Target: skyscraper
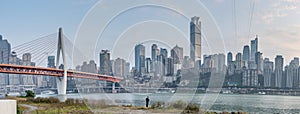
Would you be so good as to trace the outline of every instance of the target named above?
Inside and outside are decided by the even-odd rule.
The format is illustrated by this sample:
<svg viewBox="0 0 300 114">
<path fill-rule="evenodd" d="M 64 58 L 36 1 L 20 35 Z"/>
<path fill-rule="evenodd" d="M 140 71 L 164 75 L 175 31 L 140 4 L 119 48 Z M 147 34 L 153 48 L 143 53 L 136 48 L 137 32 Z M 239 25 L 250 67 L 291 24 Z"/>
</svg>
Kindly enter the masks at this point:
<svg viewBox="0 0 300 114">
<path fill-rule="evenodd" d="M 152 66 L 151 64 L 152 68 L 151 66 L 151 72 L 153 72 L 156 77 L 158 69 L 159 65 L 158 67 L 158 62 L 157 62 L 159 54 L 160 54 L 159 51 L 157 44 L 153 44 L 151 47 L 151 52 Z"/>
<path fill-rule="evenodd" d="M 237 53 L 236 56 L 235 67 L 236 65 L 236 70 L 241 70 L 242 68 L 242 54 L 241 53 Z"/>
<path fill-rule="evenodd" d="M 151 61 L 151 58 L 146 58 L 146 73 L 151 73 L 151 65 L 153 61 Z"/>
<path fill-rule="evenodd" d="M 171 57 L 167 58 L 167 71 L 166 76 L 173 76 L 174 74 L 174 62 L 173 58 L 169 58 Z"/>
<path fill-rule="evenodd" d="M 100 72 L 98 73 L 106 75 L 110 75 L 111 69 L 110 59 L 110 55 L 109 50 L 101 50 L 100 55 L 100 70 L 99 70 Z"/>
<path fill-rule="evenodd" d="M 4 41 L 2 35 L 0 35 L 0 64 L 9 64 L 9 59 L 11 51 L 11 47 L 10 43 L 5 39 Z M 8 78 L 9 80 L 8 74 L 6 74 L 0 73 L 0 86 L 3 86 L 8 84 Z"/>
<path fill-rule="evenodd" d="M 277 55 L 275 59 L 275 87 L 279 87 L 280 89 L 282 86 L 282 82 L 283 68 L 283 60 L 284 60 L 282 56 L 281 55 Z"/>
<path fill-rule="evenodd" d="M 231 64 L 229 63 L 233 61 L 233 57 L 231 52 L 228 52 L 227 55 L 227 65 Z"/>
<path fill-rule="evenodd" d="M 251 61 L 255 61 L 255 55 L 258 51 L 258 37 L 256 34 L 256 38 L 253 40 L 251 40 L 251 52 L 250 55 L 251 53 L 250 59 Z"/>
<path fill-rule="evenodd" d="M 151 57 L 152 61 L 157 61 L 157 57 L 159 54 L 159 50 L 157 44 L 153 44 L 151 47 Z"/>
<path fill-rule="evenodd" d="M 261 52 L 256 52 L 255 57 L 255 61 L 256 67 L 258 71 L 258 74 L 262 74 L 263 72 L 263 57 Z"/>
<path fill-rule="evenodd" d="M 233 56 L 231 52 L 228 52 L 227 57 L 227 72 L 230 76 L 231 75 L 234 73 L 234 67 Z"/>
<path fill-rule="evenodd" d="M 171 57 L 173 58 L 174 62 L 174 64 L 182 64 L 183 58 L 183 48 L 178 46 L 177 44 L 171 51 Z"/>
<path fill-rule="evenodd" d="M 26 66 L 31 66 L 32 65 L 31 60 L 31 54 L 30 53 L 27 53 L 23 54 L 22 58 L 22 62 L 23 64 L 21 65 Z M 33 76 L 32 75 L 28 75 L 26 76 L 22 76 L 22 81 L 23 85 L 34 85 L 33 80 Z"/>
<path fill-rule="evenodd" d="M 167 63 L 168 53 L 167 49 L 161 48 L 160 51 L 160 59 L 161 61 L 159 62 L 163 63 L 161 65 L 161 74 L 162 76 L 166 76 L 167 70 Z"/>
<path fill-rule="evenodd" d="M 45 82 L 43 83 L 49 83 L 47 85 L 51 88 L 55 88 L 57 85 L 56 81 L 56 77 L 45 76 L 44 78 L 43 76 Z M 55 56 L 48 56 L 48 62 L 47 67 L 50 68 L 56 68 L 55 63 Z M 37 81 L 40 81 L 40 77 L 37 77 Z M 36 82 L 39 83 L 41 82 Z"/>
<path fill-rule="evenodd" d="M 295 57 L 289 64 L 288 68 L 286 72 L 287 74 L 286 87 L 292 88 L 296 88 L 299 87 L 299 76 L 298 78 L 299 74 L 299 58 L 297 58 Z"/>
<path fill-rule="evenodd" d="M 274 63 L 272 62 L 267 58 L 264 59 L 263 69 L 264 83 L 264 87 L 271 87 L 272 76 L 274 65 Z"/>
<path fill-rule="evenodd" d="M 20 85 L 21 84 L 20 81 L 21 83 L 20 76 L 19 74 L 18 74 L 9 74 L 9 85 Z M 18 65 L 20 65 L 21 60 L 17 57 L 17 53 L 16 52 L 12 52 L 9 59 L 9 64 Z"/>
<path fill-rule="evenodd" d="M 47 67 L 50 68 L 55 68 L 55 56 L 48 56 L 48 62 Z"/>
<path fill-rule="evenodd" d="M 195 62 L 200 62 L 201 64 L 201 22 L 199 20 L 200 17 L 197 17 L 195 16 L 191 18 L 190 27 L 190 55 L 191 59 Z"/>
<path fill-rule="evenodd" d="M 251 59 L 249 59 L 250 55 L 250 50 L 248 45 L 245 45 L 243 49 L 243 56 L 242 60 L 244 61 L 248 61 L 247 62 Z"/>
<path fill-rule="evenodd" d="M 139 44 L 135 46 L 135 68 L 137 72 L 139 75 L 140 76 L 145 73 L 145 46 L 141 44 Z"/>
<path fill-rule="evenodd" d="M 126 61 L 124 59 L 118 58 L 116 60 L 115 58 L 114 65 L 115 63 L 114 68 L 114 75 L 117 76 L 122 76 L 122 77 L 126 76 L 126 70 L 125 72 L 126 68 Z"/>
<path fill-rule="evenodd" d="M 130 62 L 126 62 L 125 72 L 126 76 L 130 76 Z"/>
</svg>

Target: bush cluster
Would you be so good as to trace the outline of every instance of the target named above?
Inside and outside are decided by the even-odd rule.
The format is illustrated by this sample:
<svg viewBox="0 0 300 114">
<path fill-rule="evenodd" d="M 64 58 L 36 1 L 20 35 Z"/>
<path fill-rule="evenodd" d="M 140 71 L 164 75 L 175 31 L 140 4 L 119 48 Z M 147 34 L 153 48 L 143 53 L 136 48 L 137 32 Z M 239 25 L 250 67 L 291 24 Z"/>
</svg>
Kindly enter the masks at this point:
<svg viewBox="0 0 300 114">
<path fill-rule="evenodd" d="M 180 109 L 184 109 L 187 105 L 184 101 L 178 100 L 180 101 L 177 101 L 173 103 L 172 102 L 170 106 L 173 108 Z"/>
<path fill-rule="evenodd" d="M 40 103 L 60 103 L 59 99 L 58 99 L 54 97 L 45 98 L 41 97 L 36 97 L 38 98 L 33 99 L 35 98 L 29 98 L 28 97 L 27 102 Z"/>
<path fill-rule="evenodd" d="M 164 104 L 163 102 L 155 102 L 151 104 L 151 109 L 158 108 L 163 108 Z"/>
</svg>

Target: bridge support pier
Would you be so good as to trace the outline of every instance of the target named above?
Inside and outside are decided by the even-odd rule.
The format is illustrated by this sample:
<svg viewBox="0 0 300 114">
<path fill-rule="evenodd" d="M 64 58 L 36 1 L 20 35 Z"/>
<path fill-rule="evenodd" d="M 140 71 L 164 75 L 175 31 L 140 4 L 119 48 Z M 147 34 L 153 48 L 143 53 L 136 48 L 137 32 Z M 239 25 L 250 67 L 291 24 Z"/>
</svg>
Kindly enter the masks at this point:
<svg viewBox="0 0 300 114">
<path fill-rule="evenodd" d="M 115 88 L 115 82 L 113 82 L 112 85 L 112 93 L 116 93 Z"/>
<path fill-rule="evenodd" d="M 59 77 L 56 79 L 58 92 L 58 95 L 64 95 L 62 96 L 66 95 L 67 83 L 67 68 L 66 59 L 64 47 L 63 37 L 62 28 L 59 28 L 58 36 L 58 40 L 56 62 L 56 68 L 59 69 L 60 65 L 59 66 L 60 53 L 62 53 L 63 65 L 63 71 L 64 69 L 63 77 Z"/>
</svg>

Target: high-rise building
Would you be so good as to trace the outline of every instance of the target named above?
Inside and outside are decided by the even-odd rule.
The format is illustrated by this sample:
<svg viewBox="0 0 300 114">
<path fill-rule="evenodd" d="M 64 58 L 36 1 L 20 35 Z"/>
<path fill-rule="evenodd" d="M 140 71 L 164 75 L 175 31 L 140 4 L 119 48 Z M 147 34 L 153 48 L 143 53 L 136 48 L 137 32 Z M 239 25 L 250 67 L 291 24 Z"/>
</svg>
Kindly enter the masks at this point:
<svg viewBox="0 0 300 114">
<path fill-rule="evenodd" d="M 97 71 L 97 65 L 94 60 L 90 60 L 88 64 L 85 60 L 81 66 L 79 66 L 80 68 L 76 68 L 78 70 L 82 71 L 82 72 L 88 72 L 88 73 L 97 73 L 98 71 Z M 75 80 L 78 80 L 76 84 L 76 86 L 81 88 L 90 88 L 90 87 L 97 87 L 98 86 L 98 81 L 97 80 L 92 80 L 92 79 L 81 79 L 80 78 Z M 100 64 L 101 64 L 101 54 L 103 54 L 102 57 L 104 57 L 104 58 L 102 58 L 103 59 L 108 56 L 107 54 L 110 54 L 108 53 L 108 50 L 102 50 L 102 52 L 100 53 Z M 104 63 L 104 66 L 102 71 L 106 71 L 106 72 L 103 72 L 103 73 L 109 73 L 109 72 L 107 72 L 107 70 L 109 70 L 110 68 L 107 68 L 107 66 L 105 66 L 107 62 L 107 61 L 104 61 L 104 60 L 102 61 Z M 70 78 L 69 81 L 73 81 Z M 108 75 L 108 74 L 104 74 L 104 75 Z M 108 63 L 109 63 L 109 60 Z M 103 53 L 102 52 L 103 52 Z"/>
<path fill-rule="evenodd" d="M 243 49 L 243 54 L 242 63 L 242 67 L 246 67 L 248 69 L 249 68 L 250 54 L 250 49 L 248 45 L 245 45 Z"/>
<path fill-rule="evenodd" d="M 124 59 L 118 58 L 116 60 L 115 58 L 114 65 L 114 70 L 113 74 L 116 76 L 118 76 L 125 77 L 126 75 L 126 70 L 125 72 L 126 68 L 126 61 Z"/>
<path fill-rule="evenodd" d="M 205 55 L 203 56 L 204 60 L 203 58 L 203 63 L 202 72 L 205 73 L 211 72 L 212 68 L 213 68 L 213 64 L 212 55 Z"/>
<path fill-rule="evenodd" d="M 161 74 L 162 76 L 166 76 L 167 70 L 167 63 L 168 53 L 167 49 L 161 48 L 160 51 L 160 59 L 161 61 L 159 62 L 163 63 L 161 65 Z"/>
<path fill-rule="evenodd" d="M 223 54 L 216 54 L 212 56 L 213 62 L 213 66 L 216 70 L 216 72 L 221 72 L 226 70 L 225 60 L 226 62 L 225 55 Z"/>
<path fill-rule="evenodd" d="M 226 70 L 225 59 L 225 55 L 223 54 L 215 54 L 213 55 L 204 55 L 203 69 L 202 67 L 202 69 L 204 73 L 210 72 L 214 71 L 218 73 L 222 73 L 221 72 Z"/>
<path fill-rule="evenodd" d="M 261 52 L 256 52 L 255 57 L 255 61 L 256 67 L 258 71 L 258 74 L 262 74 L 263 72 L 263 57 Z"/>
<path fill-rule="evenodd" d="M 139 44 L 135 46 L 135 68 L 137 72 L 139 75 L 140 76 L 145 73 L 145 46 L 141 44 Z"/>
<path fill-rule="evenodd" d="M 248 61 L 247 62 L 251 59 L 249 59 L 250 55 L 250 50 L 248 45 L 245 45 L 243 49 L 243 56 L 242 60 L 244 61 Z"/>
<path fill-rule="evenodd" d="M 31 54 L 30 53 L 27 53 L 23 54 L 22 58 L 22 62 L 23 64 L 21 65 L 26 66 L 31 66 L 32 65 L 31 58 Z M 22 76 L 22 84 L 25 85 L 34 85 L 33 80 L 33 76 L 32 75 L 28 75 L 26 76 Z"/>
<path fill-rule="evenodd" d="M 194 63 L 192 59 L 191 61 L 191 57 L 190 59 L 189 56 L 184 56 L 183 61 L 182 69 L 183 68 L 184 69 L 188 69 L 192 67 Z"/>
<path fill-rule="evenodd" d="M 228 52 L 227 57 L 227 72 L 230 76 L 231 75 L 233 74 L 235 69 L 234 68 L 233 56 L 231 52 Z"/>
<path fill-rule="evenodd" d="M 169 58 L 171 57 L 167 58 L 167 71 L 166 76 L 173 76 L 174 74 L 174 62 L 173 58 Z"/>
<path fill-rule="evenodd" d="M 297 58 L 295 57 L 289 64 L 288 68 L 286 72 L 287 74 L 286 87 L 291 88 L 298 88 L 299 86 L 299 58 Z"/>
<path fill-rule="evenodd" d="M 171 51 L 171 59 L 172 57 L 174 64 L 173 62 L 174 66 L 174 73 L 178 73 L 176 72 L 182 68 L 183 56 L 183 48 L 178 46 L 177 44 Z"/>
<path fill-rule="evenodd" d="M 5 39 L 4 41 L 2 35 L 0 35 L 0 64 L 9 64 L 9 60 L 11 52 L 11 47 L 10 43 Z M 8 85 L 9 80 L 7 79 L 9 79 L 8 74 L 6 74 L 0 73 L 0 86 L 3 86 Z"/>
<path fill-rule="evenodd" d="M 126 76 L 130 76 L 131 75 L 130 72 L 130 62 L 126 62 L 126 66 L 125 71 Z"/>
<path fill-rule="evenodd" d="M 48 56 L 48 62 L 47 67 L 50 68 L 56 68 L 55 65 L 55 56 Z"/>
<path fill-rule="evenodd" d="M 264 87 L 271 87 L 272 76 L 274 65 L 274 63 L 267 58 L 264 59 L 263 69 L 264 83 Z"/>
<path fill-rule="evenodd" d="M 236 65 L 236 70 L 241 70 L 242 68 L 242 54 L 241 53 L 237 53 L 236 56 L 235 67 Z"/>
<path fill-rule="evenodd" d="M 174 62 L 174 64 L 182 64 L 183 58 L 183 48 L 178 46 L 177 44 L 171 51 L 171 57 L 173 58 Z"/>
<path fill-rule="evenodd" d="M 151 58 L 153 62 L 156 61 L 157 61 L 157 57 L 159 54 L 159 50 L 157 44 L 153 44 L 151 47 Z"/>
<path fill-rule="evenodd" d="M 257 71 L 256 69 L 244 69 L 242 75 L 242 85 L 244 86 L 248 86 L 255 87 L 259 86 L 258 80 L 258 76 Z"/>
<path fill-rule="evenodd" d="M 251 40 L 251 52 L 250 55 L 251 53 L 250 59 L 251 61 L 255 61 L 255 56 L 258 51 L 258 35 L 255 36 L 257 37 L 253 40 Z"/>
<path fill-rule="evenodd" d="M 115 60 L 110 60 L 110 73 L 109 74 L 113 76 L 116 76 L 114 75 L 115 71 Z"/>
<path fill-rule="evenodd" d="M 111 71 L 110 56 L 109 50 L 102 50 L 100 53 L 100 70 L 99 70 L 100 72 L 98 73 L 106 75 L 110 75 Z"/>
<path fill-rule="evenodd" d="M 191 18 L 190 27 L 190 55 L 191 59 L 195 62 L 200 62 L 201 64 L 201 23 L 199 19 L 201 18 L 195 16 Z"/>
<path fill-rule="evenodd" d="M 21 79 L 19 74 L 9 74 L 9 85 L 20 85 Z M 9 64 L 18 65 L 20 65 L 21 61 L 17 56 L 17 53 L 16 52 L 12 52 L 9 59 Z"/>
<path fill-rule="evenodd" d="M 157 62 L 159 54 L 160 54 L 157 44 L 153 44 L 151 47 L 151 52 L 152 66 L 151 64 L 152 68 L 151 66 L 151 72 L 153 72 L 155 76 L 157 75 L 157 71 L 159 66 L 158 67 L 158 62 Z"/>
<path fill-rule="evenodd" d="M 227 55 L 227 65 L 229 65 L 233 60 L 233 56 L 231 52 L 228 52 Z"/>
<path fill-rule="evenodd" d="M 277 55 L 275 59 L 275 87 L 279 87 L 280 89 L 282 86 L 282 82 L 283 68 L 283 60 L 284 60 L 282 56 L 281 55 Z"/>
<path fill-rule="evenodd" d="M 43 82 L 41 83 L 47 83 L 46 86 L 48 86 L 50 88 L 56 88 L 57 84 L 56 81 L 56 77 L 47 76 L 43 76 L 45 77 L 41 77 L 43 78 Z M 56 68 L 55 63 L 55 56 L 48 56 L 48 60 L 47 67 L 50 68 Z M 40 79 L 41 81 L 40 77 L 37 77 L 37 82 L 35 82 L 39 84 L 37 85 L 41 85 L 40 82 L 41 84 Z"/>
<path fill-rule="evenodd" d="M 151 61 L 151 58 L 146 58 L 146 72 L 147 74 L 151 73 L 151 66 L 153 61 Z"/>
</svg>

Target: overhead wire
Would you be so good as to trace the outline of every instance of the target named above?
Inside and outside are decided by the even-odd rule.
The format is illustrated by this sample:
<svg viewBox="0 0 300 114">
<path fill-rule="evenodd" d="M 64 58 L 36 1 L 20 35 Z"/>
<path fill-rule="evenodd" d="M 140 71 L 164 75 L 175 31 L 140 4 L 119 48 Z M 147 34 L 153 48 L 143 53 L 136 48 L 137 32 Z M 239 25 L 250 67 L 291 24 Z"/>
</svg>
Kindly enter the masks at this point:
<svg viewBox="0 0 300 114">
<path fill-rule="evenodd" d="M 249 17 L 250 17 L 249 24 L 248 35 L 249 40 L 250 38 L 250 37 L 252 25 L 253 16 L 254 12 L 255 4 L 255 0 L 252 0 L 252 4 L 250 4 L 251 10 L 249 11 L 250 13 Z"/>
</svg>

